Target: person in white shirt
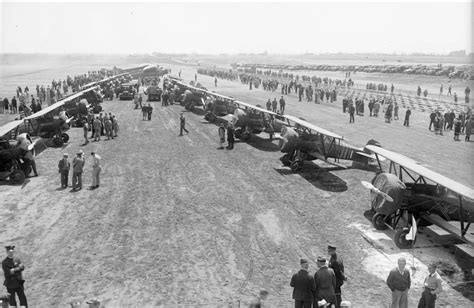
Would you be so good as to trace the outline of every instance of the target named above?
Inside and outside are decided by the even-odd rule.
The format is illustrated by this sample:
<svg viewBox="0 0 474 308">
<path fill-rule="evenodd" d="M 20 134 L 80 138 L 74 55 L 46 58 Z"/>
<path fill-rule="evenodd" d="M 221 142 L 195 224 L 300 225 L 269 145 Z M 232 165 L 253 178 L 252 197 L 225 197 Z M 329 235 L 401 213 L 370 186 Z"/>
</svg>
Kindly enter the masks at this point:
<svg viewBox="0 0 474 308">
<path fill-rule="evenodd" d="M 92 185 L 90 188 L 91 190 L 99 188 L 100 182 L 101 161 L 101 157 L 97 154 L 95 152 L 91 152 L 91 154 L 93 158 L 92 167 L 93 167 L 92 174 Z"/>
<path fill-rule="evenodd" d="M 425 278 L 424 283 L 424 290 L 421 297 L 419 301 L 418 308 L 434 308 L 436 299 L 438 294 L 439 294 L 443 291 L 442 286 L 442 280 L 440 276 L 436 270 L 436 264 L 433 263 L 428 266 L 429 275 Z"/>
</svg>

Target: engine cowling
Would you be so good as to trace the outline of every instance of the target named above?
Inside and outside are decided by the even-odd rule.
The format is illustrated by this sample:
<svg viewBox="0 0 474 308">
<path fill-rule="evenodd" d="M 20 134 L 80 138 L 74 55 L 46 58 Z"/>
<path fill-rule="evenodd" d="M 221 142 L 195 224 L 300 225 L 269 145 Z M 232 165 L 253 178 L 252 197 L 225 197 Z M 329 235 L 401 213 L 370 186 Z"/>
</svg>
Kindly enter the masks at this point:
<svg viewBox="0 0 474 308">
<path fill-rule="evenodd" d="M 283 126 L 281 130 L 281 137 L 279 141 L 279 143 L 280 151 L 284 153 L 289 153 L 296 149 L 297 143 L 297 142 L 299 135 L 293 128 L 289 127 Z"/>
<path fill-rule="evenodd" d="M 391 214 L 401 207 L 402 202 L 406 188 L 405 184 L 399 180 L 398 176 L 390 173 L 380 173 L 373 178 L 372 183 L 376 188 L 385 193 L 389 195 L 393 200 L 392 202 L 384 199 L 383 197 L 376 193 L 371 192 L 371 197 L 372 209 L 378 213 L 384 215 L 389 215 Z"/>
</svg>

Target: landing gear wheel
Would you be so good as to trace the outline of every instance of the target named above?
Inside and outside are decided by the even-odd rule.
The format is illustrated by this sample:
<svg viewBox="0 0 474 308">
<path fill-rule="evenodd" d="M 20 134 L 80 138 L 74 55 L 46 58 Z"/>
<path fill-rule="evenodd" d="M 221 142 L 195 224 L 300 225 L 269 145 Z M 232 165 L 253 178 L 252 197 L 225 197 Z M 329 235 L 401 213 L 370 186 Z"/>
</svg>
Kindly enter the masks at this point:
<svg viewBox="0 0 474 308">
<path fill-rule="evenodd" d="M 189 112 L 190 111 L 193 111 L 194 110 L 194 106 L 192 105 L 188 107 Z"/>
<path fill-rule="evenodd" d="M 291 164 L 291 156 L 290 154 L 286 154 L 279 160 L 281 160 L 284 166 L 290 166 Z"/>
<path fill-rule="evenodd" d="M 410 232 L 410 228 L 404 228 L 400 229 L 397 229 L 396 234 L 395 232 L 394 240 L 397 247 L 401 249 L 407 249 L 412 248 L 414 244 L 413 240 L 410 240 L 406 239 L 406 235 Z"/>
<path fill-rule="evenodd" d="M 54 137 L 53 140 L 53 144 L 55 147 L 59 147 L 63 146 L 64 142 L 62 138 L 58 137 Z"/>
<path fill-rule="evenodd" d="M 16 170 L 12 172 L 9 177 L 12 182 L 17 185 L 23 184 L 25 180 L 26 177 L 22 170 Z"/>
<path fill-rule="evenodd" d="M 385 224 L 385 221 L 386 215 L 384 215 L 379 213 L 375 213 L 372 218 L 372 223 L 376 230 L 385 230 L 389 227 Z"/>
<path fill-rule="evenodd" d="M 241 139 L 243 134 L 242 129 L 239 128 L 235 130 L 234 133 L 235 137 L 239 139 Z"/>
<path fill-rule="evenodd" d="M 251 136 L 250 133 L 246 133 L 248 132 L 244 133 L 243 134 L 241 140 L 245 142 L 249 140 Z"/>
<path fill-rule="evenodd" d="M 61 137 L 64 143 L 67 143 L 70 137 L 69 136 L 67 133 L 63 133 L 62 132 Z"/>
<path fill-rule="evenodd" d="M 297 172 L 302 170 L 302 162 L 300 161 L 296 161 L 292 162 L 290 167 L 293 172 Z"/>
</svg>

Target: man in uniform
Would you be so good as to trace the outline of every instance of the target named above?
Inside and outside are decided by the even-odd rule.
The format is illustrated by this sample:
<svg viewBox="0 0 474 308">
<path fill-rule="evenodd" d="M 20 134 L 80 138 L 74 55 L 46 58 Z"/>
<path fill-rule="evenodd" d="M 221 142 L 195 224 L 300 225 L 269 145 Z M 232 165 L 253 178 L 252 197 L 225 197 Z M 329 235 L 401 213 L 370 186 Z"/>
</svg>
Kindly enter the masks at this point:
<svg viewBox="0 0 474 308">
<path fill-rule="evenodd" d="M 293 275 L 291 279 L 290 286 L 294 288 L 293 291 L 293 296 L 292 296 L 295 301 L 295 308 L 311 308 L 312 304 L 315 299 L 315 292 L 316 288 L 314 278 L 308 273 L 308 269 L 309 265 L 307 259 L 301 259 L 300 262 L 301 269 L 297 273 Z"/>
<path fill-rule="evenodd" d="M 341 287 L 346 279 L 344 272 L 344 267 L 342 258 L 338 257 L 337 253 L 336 252 L 336 246 L 334 245 L 328 245 L 328 254 L 330 255 L 329 264 L 329 268 L 333 269 L 336 279 L 336 284 L 335 293 L 337 301 L 336 308 L 339 308 L 341 303 L 342 299 Z"/>
<path fill-rule="evenodd" d="M 16 307 L 16 300 L 15 295 L 19 295 L 18 296 L 20 303 L 20 308 L 25 308 L 28 306 L 26 297 L 24 293 L 24 282 L 23 278 L 22 273 L 25 268 L 21 262 L 19 258 L 14 258 L 14 250 L 15 246 L 5 246 L 7 252 L 7 256 L 2 262 L 2 267 L 4 274 L 5 279 L 4 283 L 10 296 L 9 299 L 9 305 L 12 307 Z"/>
<path fill-rule="evenodd" d="M 410 111 L 409 107 L 407 107 L 407 111 L 406 109 L 404 124 L 403 125 L 408 127 L 409 125 L 409 120 L 411 113 L 411 109 Z"/>
<path fill-rule="evenodd" d="M 349 123 L 354 123 L 354 116 L 355 108 L 352 102 L 349 107 L 350 121 Z"/>
<path fill-rule="evenodd" d="M 97 154 L 95 152 L 91 152 L 91 154 L 93 158 L 92 167 L 93 167 L 92 174 L 92 186 L 89 188 L 92 190 L 98 188 L 99 188 L 100 182 L 101 161 L 101 157 Z"/>
<path fill-rule="evenodd" d="M 77 154 L 77 155 L 73 160 L 73 168 L 72 187 L 73 185 L 72 191 L 81 190 L 82 188 L 82 174 L 84 169 L 85 161 L 83 156 L 84 154 L 82 150 L 80 150 Z"/>
<path fill-rule="evenodd" d="M 96 118 L 93 122 L 94 137 L 94 141 L 100 141 L 101 131 L 101 122 L 99 118 L 100 117 L 96 117 Z"/>
<path fill-rule="evenodd" d="M 61 176 L 61 188 L 67 188 L 68 186 L 68 176 L 70 168 L 70 164 L 68 160 L 68 153 L 64 153 L 63 156 L 63 158 L 59 161 L 58 166 L 59 172 Z"/>
<path fill-rule="evenodd" d="M 276 113 L 277 109 L 278 103 L 275 97 L 274 100 L 272 102 L 272 112 Z"/>
<path fill-rule="evenodd" d="M 235 142 L 234 135 L 234 129 L 232 125 L 232 123 L 229 123 L 227 127 L 227 136 L 228 145 L 225 149 L 232 150 L 234 146 L 234 140 Z"/>
<path fill-rule="evenodd" d="M 326 265 L 326 258 L 322 257 L 318 257 L 317 261 L 318 271 L 314 274 L 314 279 L 316 287 L 316 296 L 314 302 L 314 307 L 319 307 L 318 302 L 323 300 L 327 303 L 334 305 L 336 305 L 337 301 L 335 293 L 336 283 L 336 277 L 334 271 Z"/>
<path fill-rule="evenodd" d="M 286 103 L 283 97 L 282 95 L 279 101 L 280 108 L 280 112 L 283 116 L 285 109 L 285 107 Z"/>
<path fill-rule="evenodd" d="M 409 271 L 405 268 L 406 264 L 406 258 L 398 258 L 398 267 L 391 270 L 388 277 L 386 282 L 388 286 L 392 292 L 392 299 L 391 308 L 408 308 L 408 291 L 411 286 L 411 282 L 410 275 Z"/>
<path fill-rule="evenodd" d="M 185 118 L 182 112 L 180 115 L 180 135 L 178 136 L 183 136 L 183 129 L 187 134 L 189 133 L 187 129 L 185 127 Z"/>
</svg>

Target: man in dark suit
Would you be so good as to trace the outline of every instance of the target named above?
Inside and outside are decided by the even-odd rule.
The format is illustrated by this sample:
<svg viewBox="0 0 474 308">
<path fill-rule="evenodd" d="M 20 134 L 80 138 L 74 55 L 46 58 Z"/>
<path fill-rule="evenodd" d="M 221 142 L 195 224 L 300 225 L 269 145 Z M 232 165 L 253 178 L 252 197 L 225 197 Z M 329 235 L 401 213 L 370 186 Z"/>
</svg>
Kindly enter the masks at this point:
<svg viewBox="0 0 474 308">
<path fill-rule="evenodd" d="M 295 308 L 311 308 L 313 302 L 315 298 L 315 282 L 312 276 L 308 273 L 308 269 L 309 265 L 307 259 L 300 259 L 301 268 L 297 273 L 293 275 L 291 279 L 290 286 L 294 288 L 293 293 L 293 298 L 295 301 Z"/>
<path fill-rule="evenodd" d="M 336 277 L 334 271 L 326 265 L 326 258 L 322 257 L 318 257 L 317 261 L 318 271 L 314 274 L 314 279 L 316 287 L 316 297 L 314 301 L 314 307 L 319 307 L 318 302 L 323 300 L 327 303 L 331 304 L 336 305 L 337 303 L 335 292 L 336 284 Z"/>
<path fill-rule="evenodd" d="M 9 305 L 16 308 L 16 300 L 15 295 L 19 295 L 18 296 L 20 303 L 20 308 L 27 308 L 27 301 L 26 297 L 24 293 L 24 282 L 23 278 L 22 273 L 25 267 L 18 258 L 14 258 L 14 250 L 15 246 L 5 246 L 7 252 L 7 256 L 2 262 L 2 267 L 4 274 L 5 279 L 4 283 L 10 296 L 9 299 Z"/>
<path fill-rule="evenodd" d="M 70 164 L 68 160 L 68 154 L 66 153 L 63 154 L 63 159 L 60 160 L 58 164 L 59 173 L 61 174 L 61 188 L 67 188 L 68 186 L 68 176 L 70 168 Z"/>
<path fill-rule="evenodd" d="M 336 246 L 334 245 L 328 245 L 328 254 L 330 255 L 329 264 L 329 268 L 333 270 L 335 274 L 336 280 L 336 284 L 335 293 L 337 301 L 336 308 L 339 308 L 342 300 L 342 296 L 341 287 L 346 279 L 344 272 L 344 268 L 343 261 L 341 257 L 337 255 L 336 250 Z"/>
</svg>

